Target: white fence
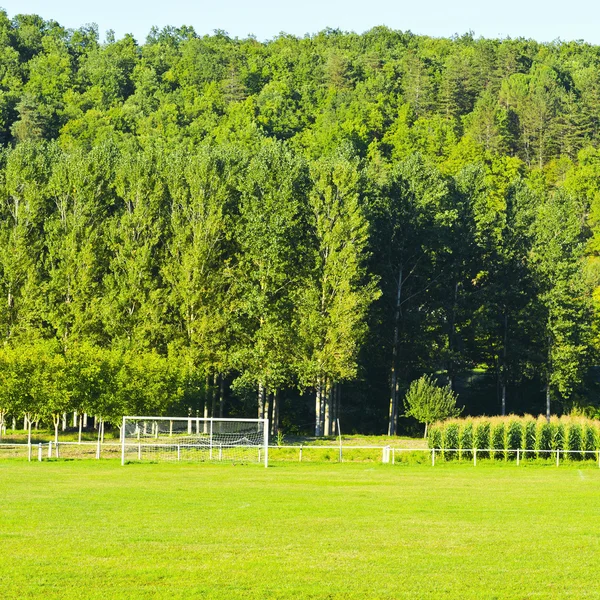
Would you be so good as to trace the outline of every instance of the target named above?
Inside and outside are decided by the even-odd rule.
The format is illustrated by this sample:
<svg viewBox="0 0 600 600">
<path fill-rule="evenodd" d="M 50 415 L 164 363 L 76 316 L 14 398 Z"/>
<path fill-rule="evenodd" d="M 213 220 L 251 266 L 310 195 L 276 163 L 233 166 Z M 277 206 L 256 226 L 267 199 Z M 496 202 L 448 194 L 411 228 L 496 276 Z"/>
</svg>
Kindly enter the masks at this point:
<svg viewBox="0 0 600 600">
<path fill-rule="evenodd" d="M 269 445 L 271 460 L 322 461 L 323 453 L 328 453 L 330 462 L 365 462 L 364 454 L 356 456 L 356 451 L 372 451 L 372 455 L 379 462 L 393 465 L 402 460 L 404 454 L 420 454 L 433 466 L 440 461 L 467 460 L 475 465 L 483 458 L 508 460 L 510 456 L 518 467 L 525 460 L 548 457 L 557 467 L 564 460 L 573 457 L 580 460 L 594 460 L 600 469 L 600 450 L 569 450 L 557 449 L 549 450 L 501 449 L 442 449 L 418 448 L 402 448 L 389 445 L 306 445 Z M 116 459 L 121 457 L 122 444 L 118 442 L 51 442 L 32 444 L 22 443 L 0 443 L 0 458 L 18 458 L 42 461 L 49 458 L 76 459 Z M 126 445 L 140 460 L 146 452 L 155 450 L 156 444 L 136 443 Z M 180 449 L 174 455 L 174 460 L 185 461 L 185 453 Z M 223 456 L 217 449 L 210 460 L 222 460 Z M 278 451 L 285 451 L 283 457 L 278 455 Z M 252 450 L 256 451 L 256 447 L 252 446 Z"/>
</svg>

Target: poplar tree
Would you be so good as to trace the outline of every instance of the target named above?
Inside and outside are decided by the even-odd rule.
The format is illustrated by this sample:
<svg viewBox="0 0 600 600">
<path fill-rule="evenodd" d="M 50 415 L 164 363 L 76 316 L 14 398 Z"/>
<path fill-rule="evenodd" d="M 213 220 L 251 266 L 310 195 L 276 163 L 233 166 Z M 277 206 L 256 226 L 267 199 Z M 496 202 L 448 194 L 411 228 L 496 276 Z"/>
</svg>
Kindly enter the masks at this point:
<svg viewBox="0 0 600 600">
<path fill-rule="evenodd" d="M 242 373 L 242 379 L 255 385 L 258 390 L 258 416 L 263 417 L 267 387 L 278 388 L 289 381 L 296 353 L 296 333 L 293 326 L 295 299 L 304 281 L 302 276 L 306 268 L 308 255 L 307 238 L 307 206 L 306 197 L 308 181 L 305 163 L 282 143 L 266 143 L 249 162 L 246 176 L 241 185 L 241 193 L 236 230 L 235 280 L 234 293 L 236 349 L 233 357 L 234 363 Z"/>
<path fill-rule="evenodd" d="M 362 178 L 359 160 L 345 147 L 331 157 L 325 157 L 311 163 L 312 188 L 309 195 L 311 236 L 313 240 L 311 247 L 310 271 L 302 286 L 298 326 L 303 346 L 302 380 L 315 387 L 315 436 L 330 435 L 336 418 L 332 405 L 334 383 L 354 379 L 358 372 L 358 353 L 367 331 L 366 318 L 370 305 L 380 295 L 375 278 L 367 274 L 366 265 L 368 257 L 369 229 L 361 196 Z"/>
<path fill-rule="evenodd" d="M 586 369 L 590 363 L 592 338 L 592 310 L 591 293 L 582 269 L 585 246 L 585 233 L 582 227 L 581 206 L 567 193 L 560 191 L 548 195 L 538 207 L 534 230 L 535 240 L 531 256 L 538 283 L 538 299 L 544 312 L 544 342 L 546 357 L 543 365 L 546 387 L 546 418 L 550 418 L 552 397 L 568 400 L 581 382 Z"/>
<path fill-rule="evenodd" d="M 140 349 L 152 347 L 164 348 L 165 290 L 160 277 L 160 271 L 164 259 L 167 203 L 167 187 L 164 176 L 164 163 L 162 150 L 159 146 L 141 150 L 135 143 L 123 147 L 116 169 L 114 186 L 119 200 L 107 225 L 107 237 L 109 249 L 109 272 L 104 279 L 105 287 L 103 302 L 103 321 L 107 336 L 125 347 Z"/>
</svg>

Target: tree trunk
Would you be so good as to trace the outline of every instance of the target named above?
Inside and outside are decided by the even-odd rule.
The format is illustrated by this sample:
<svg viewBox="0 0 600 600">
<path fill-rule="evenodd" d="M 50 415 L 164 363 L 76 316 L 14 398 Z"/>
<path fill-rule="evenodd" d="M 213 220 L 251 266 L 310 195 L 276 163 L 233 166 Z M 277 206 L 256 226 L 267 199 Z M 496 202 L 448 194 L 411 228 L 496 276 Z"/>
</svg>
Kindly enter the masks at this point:
<svg viewBox="0 0 600 600">
<path fill-rule="evenodd" d="M 273 397 L 272 412 L 273 416 L 271 426 L 271 435 L 276 436 L 279 428 L 279 391 L 275 390 L 273 393 Z"/>
<path fill-rule="evenodd" d="M 62 416 L 62 430 L 63 432 L 66 430 L 67 426 L 67 415 L 65 411 Z"/>
<path fill-rule="evenodd" d="M 508 326 L 508 316 L 505 310 L 504 315 L 504 328 L 503 345 L 503 349 L 502 378 L 502 416 L 506 416 L 506 391 L 507 369 L 507 348 Z"/>
<path fill-rule="evenodd" d="M 398 408 L 397 397 L 397 362 L 399 339 L 399 329 L 401 309 L 401 299 L 402 289 L 403 267 L 400 265 L 397 287 L 397 293 L 395 314 L 394 321 L 394 329 L 392 351 L 391 381 L 390 386 L 390 403 L 389 412 L 388 435 L 397 435 L 397 429 Z"/>
<path fill-rule="evenodd" d="M 449 332 L 449 350 L 448 373 L 448 384 L 451 390 L 453 389 L 454 383 L 454 361 L 453 354 L 455 342 L 456 316 L 458 308 L 458 291 L 459 283 L 456 281 L 454 288 L 454 298 L 452 310 L 450 331 Z"/>
<path fill-rule="evenodd" d="M 73 413 L 73 419 L 72 424 L 73 428 L 76 428 L 77 426 L 78 421 L 77 417 L 77 413 L 76 409 Z"/>
<path fill-rule="evenodd" d="M 219 418 L 223 418 L 224 410 L 225 399 L 224 396 L 224 376 L 221 374 L 219 377 Z"/>
<path fill-rule="evenodd" d="M 315 436 L 320 438 L 321 434 L 321 380 L 322 379 L 318 378 L 315 390 Z"/>
<path fill-rule="evenodd" d="M 269 422 L 270 418 L 270 392 L 267 388 L 265 395 L 264 416 L 263 418 L 266 418 Z"/>
<path fill-rule="evenodd" d="M 321 436 L 325 435 L 324 434 L 324 427 L 325 409 L 327 381 L 324 377 L 321 383 L 320 402 L 320 428 Z"/>
<path fill-rule="evenodd" d="M 550 384 L 548 380 L 546 387 L 546 416 L 547 422 L 550 422 L 551 413 L 551 409 L 550 388 Z"/>
<path fill-rule="evenodd" d="M 215 416 L 216 410 L 216 406 L 218 390 L 217 383 L 218 385 L 218 376 L 215 372 L 213 380 L 213 390 L 211 395 L 212 399 L 211 408 L 211 417 L 214 418 Z"/>
<path fill-rule="evenodd" d="M 82 440 L 82 429 L 83 419 L 82 415 L 79 415 L 79 421 L 78 440 L 79 444 L 81 444 Z"/>
<path fill-rule="evenodd" d="M 264 417 L 265 391 L 264 385 L 261 383 L 259 383 L 258 388 L 258 419 L 264 418 Z"/>
<path fill-rule="evenodd" d="M 324 407 L 324 436 L 330 436 L 331 434 L 331 385 L 329 382 L 325 390 Z"/>
<path fill-rule="evenodd" d="M 209 414 L 209 404 L 210 384 L 210 380 L 208 374 L 205 379 L 205 391 L 204 395 L 203 418 L 204 418 L 203 425 L 203 433 L 206 434 L 208 433 L 208 421 L 207 421 Z M 196 417 L 198 414 L 196 411 Z"/>
<path fill-rule="evenodd" d="M 55 444 L 58 444 L 58 434 L 61 418 L 61 416 L 58 412 L 57 414 L 53 414 L 53 421 L 55 432 Z"/>
<path fill-rule="evenodd" d="M 336 430 L 337 418 L 337 394 L 338 384 L 333 382 L 331 392 L 332 396 L 331 403 L 332 408 L 331 423 L 331 435 L 336 435 L 337 429 Z"/>
<path fill-rule="evenodd" d="M 425 425 L 424 439 L 428 438 L 427 437 L 428 428 L 428 424 L 426 422 Z"/>
</svg>

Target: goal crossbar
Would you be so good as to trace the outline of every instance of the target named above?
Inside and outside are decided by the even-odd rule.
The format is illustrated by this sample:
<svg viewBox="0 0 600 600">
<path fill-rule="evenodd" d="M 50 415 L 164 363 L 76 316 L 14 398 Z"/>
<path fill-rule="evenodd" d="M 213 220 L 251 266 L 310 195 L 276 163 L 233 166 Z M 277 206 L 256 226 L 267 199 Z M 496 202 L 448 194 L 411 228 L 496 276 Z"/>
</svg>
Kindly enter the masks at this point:
<svg viewBox="0 0 600 600">
<path fill-rule="evenodd" d="M 121 462 L 123 466 L 128 461 L 154 460 L 191 461 L 264 462 L 264 466 L 268 467 L 269 419 L 229 418 L 208 418 L 192 416 L 183 417 L 145 416 L 124 416 L 121 431 Z"/>
</svg>

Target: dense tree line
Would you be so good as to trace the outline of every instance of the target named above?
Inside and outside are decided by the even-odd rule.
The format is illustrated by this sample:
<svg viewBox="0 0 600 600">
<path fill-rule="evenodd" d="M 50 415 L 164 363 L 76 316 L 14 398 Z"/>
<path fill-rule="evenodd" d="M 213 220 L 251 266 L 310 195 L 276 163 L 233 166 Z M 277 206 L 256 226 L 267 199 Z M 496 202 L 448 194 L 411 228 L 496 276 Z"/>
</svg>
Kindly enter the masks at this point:
<svg viewBox="0 0 600 600">
<path fill-rule="evenodd" d="M 268 414 L 277 425 L 331 435 L 342 408 L 347 428 L 399 432 L 403 393 L 413 379 L 430 372 L 459 392 L 467 412 L 598 410 L 593 367 L 598 346 L 600 222 L 600 49 L 584 43 L 539 44 L 530 40 L 434 39 L 379 27 L 360 35 L 330 30 L 300 39 L 284 34 L 268 42 L 233 39 L 223 32 L 201 37 L 188 27 L 152 30 L 145 43 L 109 34 L 102 44 L 94 26 L 71 31 L 36 16 L 0 14 L 0 326 L 0 421 L 8 415 L 57 420 L 67 410 L 87 411 L 109 420 L 125 412 L 199 411 L 204 414 Z"/>
</svg>

